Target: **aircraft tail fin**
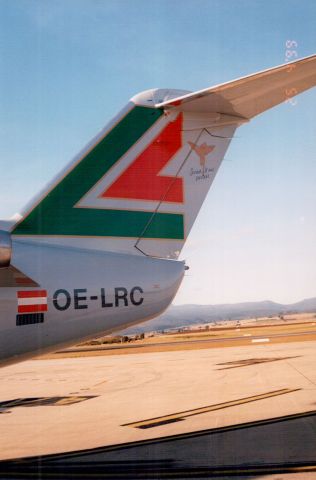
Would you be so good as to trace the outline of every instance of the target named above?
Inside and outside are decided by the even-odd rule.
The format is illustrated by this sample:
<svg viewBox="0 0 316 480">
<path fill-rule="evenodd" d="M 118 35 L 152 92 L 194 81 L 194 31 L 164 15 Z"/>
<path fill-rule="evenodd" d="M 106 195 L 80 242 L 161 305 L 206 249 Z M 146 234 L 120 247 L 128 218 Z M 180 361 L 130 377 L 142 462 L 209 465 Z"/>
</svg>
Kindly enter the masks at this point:
<svg viewBox="0 0 316 480">
<path fill-rule="evenodd" d="M 302 92 L 316 83 L 316 56 L 314 56 L 195 93 L 164 89 L 149 90 L 133 97 L 125 109 L 85 148 L 28 209 L 12 231 L 14 237 L 33 238 L 44 242 L 105 250 L 126 252 L 168 258 L 177 258 L 200 209 L 237 127 L 259 113 L 285 100 L 287 96 Z"/>
</svg>

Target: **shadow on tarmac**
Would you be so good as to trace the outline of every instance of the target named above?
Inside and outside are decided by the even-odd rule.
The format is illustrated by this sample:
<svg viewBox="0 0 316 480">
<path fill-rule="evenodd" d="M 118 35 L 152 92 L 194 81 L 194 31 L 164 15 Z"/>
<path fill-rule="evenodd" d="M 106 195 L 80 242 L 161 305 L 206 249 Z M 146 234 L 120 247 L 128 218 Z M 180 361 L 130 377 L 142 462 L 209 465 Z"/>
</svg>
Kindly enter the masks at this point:
<svg viewBox="0 0 316 480">
<path fill-rule="evenodd" d="M 226 479 L 231 478 L 248 479 L 273 474 L 316 472 L 316 410 L 258 421 L 177 435 L 150 440 L 128 443 L 72 452 L 2 461 L 0 463 L 0 479 L 7 479 L 79 479 L 101 479 L 105 478 L 126 479 L 164 479 L 215 478 Z"/>
</svg>

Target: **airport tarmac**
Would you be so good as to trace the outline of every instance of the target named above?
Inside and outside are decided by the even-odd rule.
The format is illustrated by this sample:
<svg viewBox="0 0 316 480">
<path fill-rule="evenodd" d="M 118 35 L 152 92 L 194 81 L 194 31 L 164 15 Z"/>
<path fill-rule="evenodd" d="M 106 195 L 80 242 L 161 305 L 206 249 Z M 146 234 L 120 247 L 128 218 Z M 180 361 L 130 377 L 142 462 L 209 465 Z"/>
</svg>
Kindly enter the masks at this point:
<svg viewBox="0 0 316 480">
<path fill-rule="evenodd" d="M 224 348 L 208 348 L 185 350 L 136 353 L 123 355 L 88 356 L 75 358 L 56 357 L 29 361 L 1 369 L 0 418 L 0 478 L 232 478 L 307 478 L 316 478 L 316 343 L 307 335 L 308 341 L 284 343 L 252 343 Z"/>
</svg>

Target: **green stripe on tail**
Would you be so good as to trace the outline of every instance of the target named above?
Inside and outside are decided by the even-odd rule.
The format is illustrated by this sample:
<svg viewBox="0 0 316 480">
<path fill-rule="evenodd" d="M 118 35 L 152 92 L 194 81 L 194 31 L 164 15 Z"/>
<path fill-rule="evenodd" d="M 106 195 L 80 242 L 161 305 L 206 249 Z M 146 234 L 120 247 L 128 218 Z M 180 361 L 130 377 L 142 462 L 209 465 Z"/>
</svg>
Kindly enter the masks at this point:
<svg viewBox="0 0 316 480">
<path fill-rule="evenodd" d="M 153 217 L 153 212 L 84 208 L 73 208 L 77 203 L 106 173 L 163 114 L 162 110 L 136 106 L 79 162 L 13 230 L 13 235 L 45 235 L 127 237 L 133 237 L 137 238 L 141 235 L 146 238 L 184 239 L 184 233 L 183 216 L 179 214 L 157 213 Z"/>
</svg>

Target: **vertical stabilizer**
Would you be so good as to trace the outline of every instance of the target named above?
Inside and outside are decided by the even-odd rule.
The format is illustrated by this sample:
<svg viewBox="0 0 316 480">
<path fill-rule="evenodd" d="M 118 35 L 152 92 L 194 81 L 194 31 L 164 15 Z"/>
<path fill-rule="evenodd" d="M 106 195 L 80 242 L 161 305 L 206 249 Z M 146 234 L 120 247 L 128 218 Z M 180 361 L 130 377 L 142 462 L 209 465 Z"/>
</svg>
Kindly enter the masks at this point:
<svg viewBox="0 0 316 480">
<path fill-rule="evenodd" d="M 37 241 L 105 250 L 125 252 L 170 258 L 177 258 L 189 233 L 237 127 L 262 112 L 315 85 L 316 81 L 316 55 L 193 93 L 163 89 L 150 90 L 134 96 L 125 109 L 83 150 L 30 207 L 13 229 L 13 238 L 31 238 Z"/>
</svg>

